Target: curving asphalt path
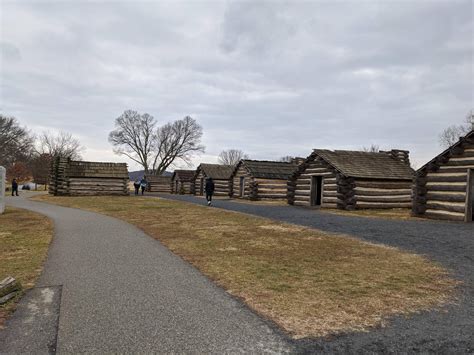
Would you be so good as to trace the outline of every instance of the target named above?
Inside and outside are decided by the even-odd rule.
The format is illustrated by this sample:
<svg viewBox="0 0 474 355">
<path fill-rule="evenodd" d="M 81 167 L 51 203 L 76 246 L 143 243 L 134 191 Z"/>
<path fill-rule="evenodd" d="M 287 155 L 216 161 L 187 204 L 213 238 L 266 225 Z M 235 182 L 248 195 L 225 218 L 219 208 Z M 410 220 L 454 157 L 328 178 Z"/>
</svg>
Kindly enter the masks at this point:
<svg viewBox="0 0 474 355">
<path fill-rule="evenodd" d="M 262 205 L 237 202 L 227 199 L 219 199 L 212 202 L 215 207 L 241 212 L 336 233 L 345 233 L 370 242 L 381 243 L 425 255 L 447 267 L 455 277 L 464 283 L 460 288 L 458 304 L 447 307 L 440 311 L 423 312 L 409 318 L 397 317 L 390 320 L 385 328 L 379 328 L 367 333 L 346 334 L 329 339 L 306 339 L 296 343 L 299 352 L 361 353 L 453 353 L 457 354 L 474 353 L 474 223 L 459 223 L 435 221 L 405 221 L 335 215 L 323 211 L 291 206 Z M 203 198 L 187 195 L 158 194 L 159 197 L 205 205 Z"/>
<path fill-rule="evenodd" d="M 56 343 L 49 346 L 50 352 L 69 353 L 282 353 L 292 350 L 290 342 L 269 323 L 263 320 L 206 278 L 194 268 L 172 253 L 158 242 L 131 225 L 116 219 L 94 213 L 9 197 L 6 204 L 41 213 L 51 218 L 55 224 L 55 234 L 43 272 L 37 284 L 38 289 L 50 287 L 40 293 L 51 292 L 50 301 L 54 298 L 54 287 L 62 287 L 56 338 Z M 18 311 L 0 334 L 0 352 L 30 352 L 36 344 L 20 344 L 27 341 L 37 343 L 42 341 L 41 337 L 27 337 L 21 325 L 36 320 L 20 318 L 23 311 Z M 20 310 L 38 306 L 26 297 L 27 305 L 20 304 Z"/>
</svg>

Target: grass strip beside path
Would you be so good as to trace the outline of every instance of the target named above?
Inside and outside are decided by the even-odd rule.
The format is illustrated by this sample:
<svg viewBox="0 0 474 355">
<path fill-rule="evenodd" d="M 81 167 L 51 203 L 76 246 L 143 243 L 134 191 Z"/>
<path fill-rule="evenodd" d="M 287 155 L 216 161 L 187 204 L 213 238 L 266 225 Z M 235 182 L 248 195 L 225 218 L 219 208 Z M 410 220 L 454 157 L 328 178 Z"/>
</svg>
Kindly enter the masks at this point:
<svg viewBox="0 0 474 355">
<path fill-rule="evenodd" d="M 0 214 L 0 281 L 8 276 L 12 276 L 21 283 L 24 291 L 33 287 L 37 278 L 41 272 L 43 263 L 46 258 L 48 249 L 53 233 L 53 223 L 46 217 L 36 213 L 21 209 L 7 207 L 4 214 Z M 14 310 L 21 295 L 21 292 L 17 297 L 3 305 L 0 305 L 0 328 L 2 328 L 6 319 Z"/>
<path fill-rule="evenodd" d="M 257 312 L 271 319 L 296 338 L 324 336 L 344 332 L 365 330 L 370 327 L 382 324 L 386 317 L 399 314 L 408 314 L 442 305 L 449 300 L 456 285 L 445 269 L 421 256 L 401 251 L 395 248 L 371 244 L 346 236 L 337 236 L 313 229 L 275 222 L 271 220 L 233 212 L 186 203 L 155 198 L 113 197 L 62 197 L 40 196 L 33 199 L 71 207 L 86 209 L 119 218 L 137 226 L 192 264 L 232 294 L 240 298 Z"/>
</svg>

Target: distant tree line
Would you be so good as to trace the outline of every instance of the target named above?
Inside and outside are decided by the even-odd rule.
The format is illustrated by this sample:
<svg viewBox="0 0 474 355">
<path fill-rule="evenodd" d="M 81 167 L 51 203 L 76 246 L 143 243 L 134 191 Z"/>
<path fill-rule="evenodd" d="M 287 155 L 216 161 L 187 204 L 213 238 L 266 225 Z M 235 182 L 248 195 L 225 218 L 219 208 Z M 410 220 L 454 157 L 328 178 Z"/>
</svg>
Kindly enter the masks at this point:
<svg viewBox="0 0 474 355">
<path fill-rule="evenodd" d="M 33 134 L 25 127 L 21 126 L 17 119 L 13 117 L 0 114 L 0 165 L 7 169 L 7 179 L 11 181 L 14 177 L 20 182 L 32 181 L 41 184 L 47 185 L 51 160 L 57 157 L 64 157 L 74 159 L 81 159 L 81 152 L 83 148 L 78 140 L 69 133 L 63 132 L 56 134 L 48 132 L 44 132 L 37 136 Z"/>
</svg>

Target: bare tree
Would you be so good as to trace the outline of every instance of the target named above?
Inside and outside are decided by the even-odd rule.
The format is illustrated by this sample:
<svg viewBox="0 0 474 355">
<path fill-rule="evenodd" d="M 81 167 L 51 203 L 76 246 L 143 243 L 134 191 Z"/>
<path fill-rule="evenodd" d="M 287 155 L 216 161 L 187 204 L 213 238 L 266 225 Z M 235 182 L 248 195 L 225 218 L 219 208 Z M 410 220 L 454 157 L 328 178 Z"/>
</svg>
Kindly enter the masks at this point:
<svg viewBox="0 0 474 355">
<path fill-rule="evenodd" d="M 237 165 L 240 160 L 245 159 L 249 159 L 249 156 L 242 151 L 243 150 L 233 149 L 229 149 L 223 151 L 219 154 L 218 161 L 220 164 L 227 165 Z"/>
<path fill-rule="evenodd" d="M 201 143 L 202 133 L 203 135 L 202 127 L 192 118 L 188 116 L 180 120 L 157 127 L 154 117 L 148 114 L 140 114 L 136 111 L 128 110 L 115 120 L 116 129 L 109 134 L 109 142 L 116 147 L 113 151 L 118 154 L 124 155 L 143 166 L 145 173 L 150 174 L 160 175 L 174 162 L 179 159 L 189 164 L 192 156 L 197 153 L 204 152 L 204 147 Z"/>
<path fill-rule="evenodd" d="M 153 147 L 155 155 L 153 162 L 153 173 L 160 176 L 177 158 L 190 165 L 190 159 L 195 154 L 205 152 L 205 147 L 201 144 L 201 140 L 203 133 L 202 127 L 198 124 L 196 120 L 188 116 L 184 118 L 165 125 L 157 129 L 155 142 Z"/>
<path fill-rule="evenodd" d="M 73 160 L 81 160 L 81 151 L 84 149 L 81 145 L 78 139 L 75 138 L 69 133 L 61 131 L 56 135 L 48 132 L 44 132 L 40 135 L 39 140 L 38 155 L 46 155 L 51 158 L 58 157 L 62 157 L 69 158 Z"/>
<path fill-rule="evenodd" d="M 381 150 L 380 149 L 379 145 L 373 144 L 372 143 L 370 147 L 364 147 L 363 146 L 362 151 L 366 152 L 370 152 L 377 153 Z"/>
<path fill-rule="evenodd" d="M 279 159 L 280 162 L 285 162 L 290 163 L 294 161 L 295 157 L 288 155 L 286 156 L 284 156 Z"/>
<path fill-rule="evenodd" d="M 442 147 L 447 148 L 451 146 L 457 142 L 459 138 L 467 134 L 474 126 L 474 114 L 472 109 L 466 117 L 464 124 L 458 125 L 454 125 L 450 126 L 443 131 L 439 136 L 439 142 Z"/>
<path fill-rule="evenodd" d="M 33 147 L 33 138 L 26 128 L 21 127 L 14 117 L 8 117 L 0 114 L 0 164 L 6 167 L 10 166 L 17 161 L 24 161 L 28 160 L 32 153 Z"/>
<path fill-rule="evenodd" d="M 127 110 L 115 120 L 115 130 L 109 133 L 109 142 L 115 147 L 114 152 L 119 155 L 124 155 L 144 167 L 145 173 L 148 173 L 152 159 L 155 136 L 154 129 L 156 125 L 154 117 L 146 113 L 141 116 L 137 111 Z"/>
</svg>

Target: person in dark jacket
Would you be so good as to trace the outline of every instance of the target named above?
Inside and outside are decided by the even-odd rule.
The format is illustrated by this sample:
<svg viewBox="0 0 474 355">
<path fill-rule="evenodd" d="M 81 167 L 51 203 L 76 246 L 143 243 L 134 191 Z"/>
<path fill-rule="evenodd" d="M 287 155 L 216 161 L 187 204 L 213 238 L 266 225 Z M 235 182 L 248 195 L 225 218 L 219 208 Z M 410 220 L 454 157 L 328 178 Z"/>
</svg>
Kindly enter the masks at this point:
<svg viewBox="0 0 474 355">
<path fill-rule="evenodd" d="M 215 186 L 215 185 L 211 176 L 209 179 L 207 179 L 205 187 L 206 197 L 207 202 L 208 206 L 210 206 L 212 201 L 212 196 L 214 192 Z"/>
<path fill-rule="evenodd" d="M 141 184 L 141 180 L 137 178 L 134 182 L 135 194 L 136 195 L 140 194 L 139 193 L 140 188 Z"/>
<path fill-rule="evenodd" d="M 16 179 L 14 178 L 12 181 L 12 196 L 15 196 L 15 193 L 17 197 L 18 195 L 18 184 Z"/>
<path fill-rule="evenodd" d="M 148 184 L 148 180 L 147 182 L 146 177 L 145 175 L 140 182 L 141 190 L 141 194 L 144 195 L 144 192 Z"/>
</svg>

